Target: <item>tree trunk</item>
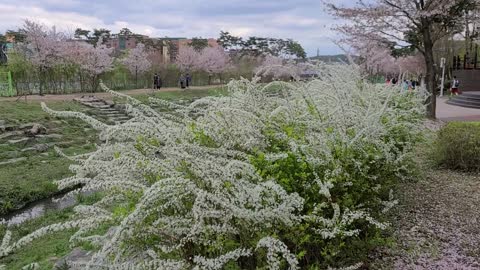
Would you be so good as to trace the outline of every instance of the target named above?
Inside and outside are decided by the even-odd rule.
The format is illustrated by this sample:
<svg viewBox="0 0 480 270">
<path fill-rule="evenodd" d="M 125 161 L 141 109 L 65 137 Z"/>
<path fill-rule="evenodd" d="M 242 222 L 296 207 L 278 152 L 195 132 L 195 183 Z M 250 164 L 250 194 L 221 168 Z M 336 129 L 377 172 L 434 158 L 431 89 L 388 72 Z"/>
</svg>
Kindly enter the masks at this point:
<svg viewBox="0 0 480 270">
<path fill-rule="evenodd" d="M 92 82 L 92 87 L 91 91 L 93 94 L 96 90 L 97 86 L 97 75 L 93 75 Z"/>
<path fill-rule="evenodd" d="M 40 78 L 39 82 L 40 80 L 39 91 L 39 95 L 41 96 L 43 95 L 43 91 L 42 91 L 44 87 L 45 81 L 45 74 L 44 69 L 42 66 L 40 69 Z"/>
<path fill-rule="evenodd" d="M 426 19 L 422 19 L 423 28 L 422 32 L 424 47 L 424 54 L 426 66 L 426 76 L 425 76 L 427 92 L 431 95 L 427 100 L 427 115 L 429 118 L 436 119 L 436 94 L 435 71 L 435 65 L 433 53 L 433 49 L 434 45 L 431 37 L 431 23 Z"/>
<path fill-rule="evenodd" d="M 138 89 L 138 84 L 137 86 L 138 78 L 138 72 L 136 67 L 135 74 L 135 89 Z"/>
</svg>

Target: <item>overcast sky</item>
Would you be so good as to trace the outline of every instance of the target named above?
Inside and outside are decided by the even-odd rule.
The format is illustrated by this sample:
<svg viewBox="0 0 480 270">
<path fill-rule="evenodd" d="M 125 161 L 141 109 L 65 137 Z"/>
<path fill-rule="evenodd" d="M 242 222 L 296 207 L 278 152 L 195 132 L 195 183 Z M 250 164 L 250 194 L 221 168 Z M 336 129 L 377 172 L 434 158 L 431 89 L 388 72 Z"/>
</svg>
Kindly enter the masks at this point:
<svg viewBox="0 0 480 270">
<path fill-rule="evenodd" d="M 330 41 L 335 38 L 335 33 L 330 30 L 335 21 L 324 12 L 324 8 L 321 1 L 309 0 L 157 0 L 16 0 L 0 0 L 0 32 L 10 29 L 17 29 L 26 18 L 35 20 L 50 26 L 55 25 L 61 29 L 73 32 L 75 28 L 80 27 L 85 29 L 102 28 L 108 28 L 116 32 L 123 27 L 127 27 L 136 33 L 144 34 L 154 37 L 218 37 L 220 30 L 228 31 L 235 35 L 244 36 L 254 35 L 259 36 L 283 38 L 291 38 L 300 42 L 310 56 L 316 55 L 318 47 L 320 54 L 334 54 L 342 52 Z M 346 3 L 350 0 L 341 0 Z"/>
</svg>

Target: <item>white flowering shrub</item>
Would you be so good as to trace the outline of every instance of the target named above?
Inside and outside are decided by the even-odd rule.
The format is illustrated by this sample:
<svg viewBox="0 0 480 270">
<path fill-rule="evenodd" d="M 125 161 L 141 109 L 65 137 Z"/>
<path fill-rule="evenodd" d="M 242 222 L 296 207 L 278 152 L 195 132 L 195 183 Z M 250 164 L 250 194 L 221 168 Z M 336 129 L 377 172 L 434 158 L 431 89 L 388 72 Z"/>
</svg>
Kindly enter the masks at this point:
<svg viewBox="0 0 480 270">
<path fill-rule="evenodd" d="M 411 150 L 420 134 L 424 97 L 419 93 L 405 93 L 395 87 L 369 84 L 363 80 L 357 67 L 342 65 L 321 65 L 316 67 L 320 78 L 309 82 L 288 83 L 278 82 L 266 85 L 246 80 L 232 81 L 228 86 L 230 94 L 224 97 L 207 97 L 183 106 L 156 99 L 150 101 L 169 110 L 161 113 L 131 98 L 102 87 L 109 93 L 126 99 L 128 112 L 133 118 L 126 123 L 110 126 L 80 113 L 52 111 L 43 103 L 44 110 L 58 117 L 75 117 L 87 122 L 99 131 L 103 142 L 94 153 L 70 158 L 78 163 L 70 168 L 76 176 L 58 181 L 59 188 L 67 188 L 82 184 L 82 189 L 74 192 L 103 190 L 105 197 L 93 205 L 75 207 L 75 220 L 49 226 L 13 242 L 8 231 L 0 247 L 0 256 L 6 256 L 44 234 L 74 227 L 79 229 L 71 238 L 72 246 L 88 241 L 99 248 L 85 269 L 288 269 L 360 266 L 361 254 L 365 254 L 365 243 L 378 239 L 378 232 L 386 227 L 382 218 L 383 212 L 393 206 L 392 184 L 398 179 L 409 176 Z M 111 228 L 103 235 L 92 234 L 106 227 Z"/>
</svg>

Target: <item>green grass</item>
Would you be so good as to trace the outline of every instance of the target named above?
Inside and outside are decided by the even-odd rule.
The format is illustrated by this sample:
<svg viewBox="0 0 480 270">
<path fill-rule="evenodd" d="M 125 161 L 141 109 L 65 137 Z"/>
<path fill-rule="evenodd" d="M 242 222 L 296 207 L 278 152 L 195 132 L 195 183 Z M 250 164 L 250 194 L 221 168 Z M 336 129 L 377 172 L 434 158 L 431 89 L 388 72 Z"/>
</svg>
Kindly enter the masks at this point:
<svg viewBox="0 0 480 270">
<path fill-rule="evenodd" d="M 58 180 L 71 175 L 68 168 L 71 163 L 66 159 L 55 154 L 53 148 L 43 154 L 31 151 L 22 153 L 21 150 L 39 143 L 60 142 L 67 143 L 59 145 L 69 154 L 93 151 L 97 136 L 96 132 L 88 128 L 86 124 L 77 120 L 61 120 L 53 118 L 41 110 L 39 103 L 5 102 L 0 102 L 0 113 L 1 119 L 13 124 L 39 123 L 45 126 L 50 134 L 58 134 L 63 135 L 63 139 L 42 139 L 11 145 L 6 143 L 7 139 L 0 140 L 0 162 L 12 158 L 26 157 L 25 161 L 7 165 L 0 165 L 0 216 L 27 203 L 50 196 L 58 191 L 53 181 Z M 54 109 L 61 110 L 85 111 L 85 107 L 72 102 L 52 102 L 47 104 Z"/>
<path fill-rule="evenodd" d="M 28 142 L 24 145 L 4 145 L 6 140 L 0 140 L 0 162 L 13 157 L 27 157 L 25 161 L 10 165 L 0 166 L 0 216 L 26 203 L 51 196 L 58 189 L 52 182 L 71 175 L 68 167 L 71 163 L 67 160 L 56 155 L 52 148 L 46 154 L 20 153 L 20 149 L 33 145 L 33 142 Z M 19 124 L 33 122 L 43 124 L 50 132 L 63 135 L 61 140 L 69 143 L 61 148 L 68 154 L 78 154 L 92 151 L 97 140 L 97 133 L 82 122 L 77 120 L 55 119 L 42 111 L 39 102 L 33 102 L 29 103 L 0 101 L 0 120 L 5 120 L 9 123 Z M 40 263 L 40 269 L 51 269 L 56 261 L 70 252 L 68 240 L 75 231 L 70 230 L 46 236 L 36 240 L 30 245 L 0 260 L 0 265 L 5 264 L 6 269 L 20 269 L 24 266 L 34 262 Z M 72 207 L 61 211 L 49 212 L 41 217 L 12 228 L 13 238 L 17 239 L 43 226 L 68 220 L 73 214 Z M 169 100 L 183 100 L 190 101 L 196 98 L 214 95 L 223 95 L 227 93 L 223 87 L 205 90 L 190 90 L 175 92 L 158 92 L 153 96 Z M 48 106 L 57 110 L 86 111 L 87 108 L 73 102 L 65 102 L 55 101 L 48 102 Z M 134 97 L 144 102 L 148 100 L 149 95 L 138 95 Z M 6 227 L 0 225 L 0 242 L 4 234 Z M 82 203 L 89 203 L 90 198 L 82 198 Z M 81 247 L 88 250 L 88 245 Z M 42 142 L 51 142 L 47 140 Z"/>
<path fill-rule="evenodd" d="M 69 253 L 72 249 L 69 245 L 69 240 L 76 230 L 67 230 L 44 236 L 35 240 L 29 245 L 24 247 L 4 258 L 0 259 L 0 265 L 4 264 L 8 270 L 20 269 L 24 266 L 35 262 L 39 264 L 41 270 L 48 270 L 52 269 L 56 261 Z M 44 226 L 52 224 L 64 222 L 70 219 L 73 214 L 73 207 L 58 211 L 53 211 L 47 212 L 43 217 L 28 221 L 21 225 L 11 227 L 12 236 L 12 240 L 16 240 Z M 92 204 L 101 199 L 101 194 L 96 193 L 88 196 L 84 196 L 78 199 L 84 204 Z M 0 235 L 4 235 L 6 227 L 0 225 Z"/>
<path fill-rule="evenodd" d="M 148 104 L 148 98 L 153 97 L 168 100 L 185 100 L 190 101 L 194 99 L 209 96 L 214 96 L 225 95 L 227 92 L 226 87 L 220 86 L 222 87 L 218 87 L 207 89 L 190 90 L 178 91 L 172 91 L 166 92 L 158 91 L 151 95 L 135 95 L 134 98 L 135 98 L 147 104 Z"/>
<path fill-rule="evenodd" d="M 42 111 L 39 102 L 24 102 L 0 101 L 0 120 L 5 120 L 10 124 L 40 123 L 46 127 L 49 134 L 60 134 L 64 137 L 60 140 L 38 139 L 14 145 L 6 144 L 7 139 L 0 139 L 0 162 L 13 158 L 25 157 L 27 160 L 10 165 L 0 165 L 0 216 L 27 203 L 50 196 L 58 190 L 52 182 L 71 175 L 68 168 L 71 163 L 66 159 L 55 154 L 53 148 L 43 154 L 31 152 L 21 152 L 21 150 L 39 143 L 47 143 L 55 141 L 61 141 L 67 143 L 60 146 L 67 154 L 78 154 L 92 151 L 97 140 L 97 133 L 82 121 L 69 119 L 57 119 Z M 157 92 L 153 95 L 138 95 L 134 97 L 148 104 L 148 97 L 152 96 L 168 100 L 180 100 L 191 101 L 196 98 L 215 95 L 226 95 L 226 87 L 218 87 L 204 90 L 190 90 L 171 92 Z M 81 111 L 88 112 L 86 107 L 72 101 L 50 101 L 48 106 L 56 110 Z"/>
</svg>

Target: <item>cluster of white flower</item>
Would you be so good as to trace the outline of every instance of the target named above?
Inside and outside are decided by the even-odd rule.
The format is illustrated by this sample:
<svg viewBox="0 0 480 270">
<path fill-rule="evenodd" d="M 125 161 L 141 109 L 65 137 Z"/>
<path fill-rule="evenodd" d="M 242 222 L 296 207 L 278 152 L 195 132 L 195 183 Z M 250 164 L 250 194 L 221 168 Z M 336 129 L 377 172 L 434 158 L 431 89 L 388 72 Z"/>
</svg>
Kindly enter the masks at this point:
<svg viewBox="0 0 480 270">
<path fill-rule="evenodd" d="M 8 254 L 50 231 L 75 227 L 80 229 L 72 238 L 72 243 L 90 241 L 99 248 L 85 269 L 149 269 L 222 269 L 226 264 L 242 260 L 258 252 L 264 255 L 264 265 L 276 270 L 285 263 L 292 269 L 299 268 L 299 262 L 277 235 L 281 229 L 286 230 L 304 222 L 310 222 L 312 232 L 325 239 L 358 235 L 359 230 L 351 227 L 358 219 L 383 229 L 386 225 L 375 220 L 367 208 L 361 205 L 343 209 L 332 199 L 339 177 L 349 180 L 341 184 L 345 189 L 356 184 L 332 149 L 352 149 L 365 152 L 363 147 L 366 143 L 376 150 L 368 166 L 357 160 L 351 162 L 357 174 L 367 178 L 381 186 L 382 179 L 375 175 L 369 176 L 367 167 L 380 160 L 392 165 L 391 169 L 402 173 L 402 160 L 411 149 L 408 139 L 400 147 L 395 140 L 384 140 L 396 129 L 408 130 L 412 136 L 419 131 L 420 122 L 411 116 L 423 113 L 423 96 L 402 92 L 394 87 L 370 84 L 363 80 L 357 67 L 341 65 L 320 65 L 315 67 L 320 79 L 306 82 L 259 84 L 257 79 L 233 81 L 228 86 L 230 93 L 224 97 L 207 97 L 183 106 L 156 99 L 151 100 L 154 104 L 169 108 L 168 112 L 158 112 L 132 98 L 111 91 L 103 85 L 104 90 L 124 99 L 129 104 L 127 109 L 133 118 L 126 123 L 110 126 L 80 113 L 52 111 L 43 103 L 44 110 L 58 117 L 75 117 L 86 121 L 100 131 L 104 142 L 92 154 L 70 157 L 78 164 L 71 166 L 74 176 L 57 182 L 61 189 L 83 185 L 77 192 L 102 190 L 106 197 L 92 206 L 76 206 L 75 221 L 48 226 L 10 244 L 10 232 L 6 234 L 0 248 L 0 257 Z M 293 156 L 314 168 L 328 165 L 329 169 L 301 188 L 315 190 L 324 201 L 318 201 L 314 211 L 304 212 L 306 200 L 296 191 L 288 191 L 275 179 L 264 176 L 250 159 L 257 153 L 264 153 L 267 161 L 272 162 Z M 92 231 L 105 224 L 112 227 L 106 235 L 92 235 Z M 285 142 L 282 146 L 273 149 L 275 140 Z M 401 99 L 407 99 L 411 106 L 402 107 Z M 392 204 L 378 200 L 388 208 Z"/>
</svg>

